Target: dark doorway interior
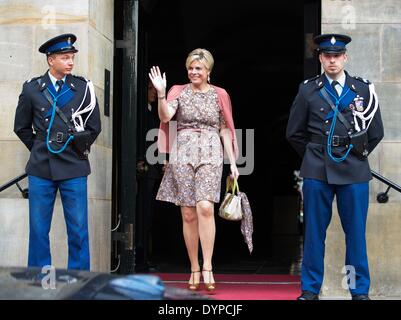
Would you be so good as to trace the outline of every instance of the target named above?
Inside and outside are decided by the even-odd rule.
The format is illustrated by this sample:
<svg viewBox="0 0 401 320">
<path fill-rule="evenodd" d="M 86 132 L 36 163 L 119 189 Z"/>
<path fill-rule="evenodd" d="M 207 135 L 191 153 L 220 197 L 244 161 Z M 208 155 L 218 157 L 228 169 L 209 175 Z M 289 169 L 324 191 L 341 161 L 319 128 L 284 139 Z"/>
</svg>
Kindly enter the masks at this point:
<svg viewBox="0 0 401 320">
<path fill-rule="evenodd" d="M 142 1 L 139 16 L 139 88 L 146 88 L 146 77 L 150 66 L 157 65 L 167 74 L 168 87 L 187 82 L 185 60 L 189 51 L 199 47 L 209 49 L 215 57 L 215 65 L 211 79 L 211 83 L 225 88 L 231 96 L 234 113 L 234 120 L 237 128 L 254 130 L 254 154 L 245 155 L 254 158 L 254 168 L 252 174 L 239 177 L 240 187 L 247 195 L 251 203 L 254 220 L 254 252 L 250 255 L 242 236 L 239 223 L 227 222 L 216 216 L 217 231 L 214 257 L 215 271 L 222 272 L 288 273 L 295 273 L 301 255 L 302 239 L 298 213 L 299 196 L 295 188 L 293 171 L 299 167 L 301 161 L 285 140 L 285 129 L 290 107 L 300 83 L 311 70 L 304 70 L 305 63 L 304 54 L 305 32 L 304 27 L 315 28 L 319 25 L 319 1 L 275 2 L 252 0 L 245 1 L 215 0 L 194 1 L 182 0 L 178 1 Z M 152 240 L 150 244 L 151 259 L 158 265 L 160 271 L 188 271 L 188 263 L 182 233 L 182 226 L 179 208 L 167 203 L 157 203 L 152 225 Z M 312 6 L 313 13 L 309 10 L 309 19 L 313 19 L 318 23 L 304 23 L 304 6 Z M 222 185 L 222 193 L 224 188 L 224 178 L 229 173 L 226 167 Z M 146 94 L 142 93 L 139 99 L 146 99 Z M 137 104 L 145 106 L 146 102 Z"/>
</svg>

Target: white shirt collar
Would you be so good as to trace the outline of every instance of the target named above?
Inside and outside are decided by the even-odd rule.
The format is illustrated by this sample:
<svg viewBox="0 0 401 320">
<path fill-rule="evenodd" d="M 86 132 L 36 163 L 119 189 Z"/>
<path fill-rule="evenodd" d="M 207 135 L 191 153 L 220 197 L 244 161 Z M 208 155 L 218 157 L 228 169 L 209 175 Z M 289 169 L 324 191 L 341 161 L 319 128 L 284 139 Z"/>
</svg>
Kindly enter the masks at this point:
<svg viewBox="0 0 401 320">
<path fill-rule="evenodd" d="M 148 110 L 151 111 L 152 111 L 152 106 L 149 102 L 148 104 Z"/>
<path fill-rule="evenodd" d="M 48 74 L 51 81 L 53 85 L 53 86 L 56 90 L 56 91 L 58 90 L 58 86 L 56 82 L 57 81 L 58 81 L 50 72 L 49 70 L 48 73 Z M 64 84 L 65 83 L 66 77 L 65 75 L 61 80 L 63 80 Z"/>
<path fill-rule="evenodd" d="M 345 73 L 344 71 L 338 80 L 337 78 L 337 82 L 341 85 L 342 89 L 345 85 L 345 83 L 346 77 Z M 328 80 L 329 80 L 330 86 L 332 82 L 333 81 L 335 81 L 331 78 L 326 74 L 325 74 Z"/>
</svg>

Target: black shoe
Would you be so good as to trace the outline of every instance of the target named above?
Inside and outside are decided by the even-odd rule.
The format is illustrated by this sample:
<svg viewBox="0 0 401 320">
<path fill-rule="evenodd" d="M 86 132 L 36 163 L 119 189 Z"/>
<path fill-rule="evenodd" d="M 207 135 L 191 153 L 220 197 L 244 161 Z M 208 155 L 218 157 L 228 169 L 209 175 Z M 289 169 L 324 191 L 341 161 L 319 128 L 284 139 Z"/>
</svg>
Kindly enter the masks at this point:
<svg viewBox="0 0 401 320">
<path fill-rule="evenodd" d="M 297 299 L 298 300 L 319 300 L 319 298 L 318 294 L 315 294 L 309 291 L 302 291 L 301 297 L 300 295 Z"/>
<path fill-rule="evenodd" d="M 368 295 L 369 294 L 357 294 L 359 295 L 354 295 L 352 296 L 352 300 L 371 300 Z"/>
</svg>

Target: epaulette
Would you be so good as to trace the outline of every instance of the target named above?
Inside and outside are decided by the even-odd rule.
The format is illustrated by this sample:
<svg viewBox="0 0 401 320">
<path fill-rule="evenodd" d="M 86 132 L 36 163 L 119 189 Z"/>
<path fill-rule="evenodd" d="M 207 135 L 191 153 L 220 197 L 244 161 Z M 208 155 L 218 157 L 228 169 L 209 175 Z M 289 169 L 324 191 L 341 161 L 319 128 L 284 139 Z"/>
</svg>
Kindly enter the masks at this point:
<svg viewBox="0 0 401 320">
<path fill-rule="evenodd" d="M 365 84 L 369 84 L 368 85 L 372 83 L 368 80 L 357 76 L 354 76 L 355 79 L 365 83 Z"/>
<path fill-rule="evenodd" d="M 26 80 L 26 83 L 29 83 L 42 77 L 43 76 L 37 76 L 39 77 L 34 77 L 28 80 Z"/>
<path fill-rule="evenodd" d="M 72 76 L 85 82 L 86 82 L 90 81 L 85 78 L 81 76 L 76 75 L 72 75 Z"/>
<path fill-rule="evenodd" d="M 317 75 L 313 77 L 305 80 L 304 79 L 303 84 L 307 84 L 308 83 L 315 80 L 321 76 L 319 75 Z"/>
</svg>

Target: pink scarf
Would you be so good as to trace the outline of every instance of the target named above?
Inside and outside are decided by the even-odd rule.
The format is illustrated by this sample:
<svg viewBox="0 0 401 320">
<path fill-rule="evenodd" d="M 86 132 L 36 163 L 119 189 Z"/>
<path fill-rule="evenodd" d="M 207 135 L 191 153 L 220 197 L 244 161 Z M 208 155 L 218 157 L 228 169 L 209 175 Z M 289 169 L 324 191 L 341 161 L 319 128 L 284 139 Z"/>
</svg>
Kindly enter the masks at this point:
<svg viewBox="0 0 401 320">
<path fill-rule="evenodd" d="M 232 115 L 232 107 L 230 98 L 228 94 L 225 89 L 212 85 L 212 87 L 216 90 L 218 98 L 218 104 L 221 110 L 227 126 L 229 128 L 231 135 L 233 148 L 235 159 L 238 159 L 239 154 L 235 130 L 234 123 Z M 159 152 L 164 153 L 168 153 L 171 149 L 171 144 L 175 139 L 176 132 L 172 132 L 170 137 L 169 128 L 169 124 L 161 122 L 160 125 L 158 137 L 158 146 Z M 183 85 L 176 85 L 171 88 L 168 93 L 167 98 L 167 102 L 171 102 L 179 97 L 182 91 L 188 84 Z"/>
</svg>

